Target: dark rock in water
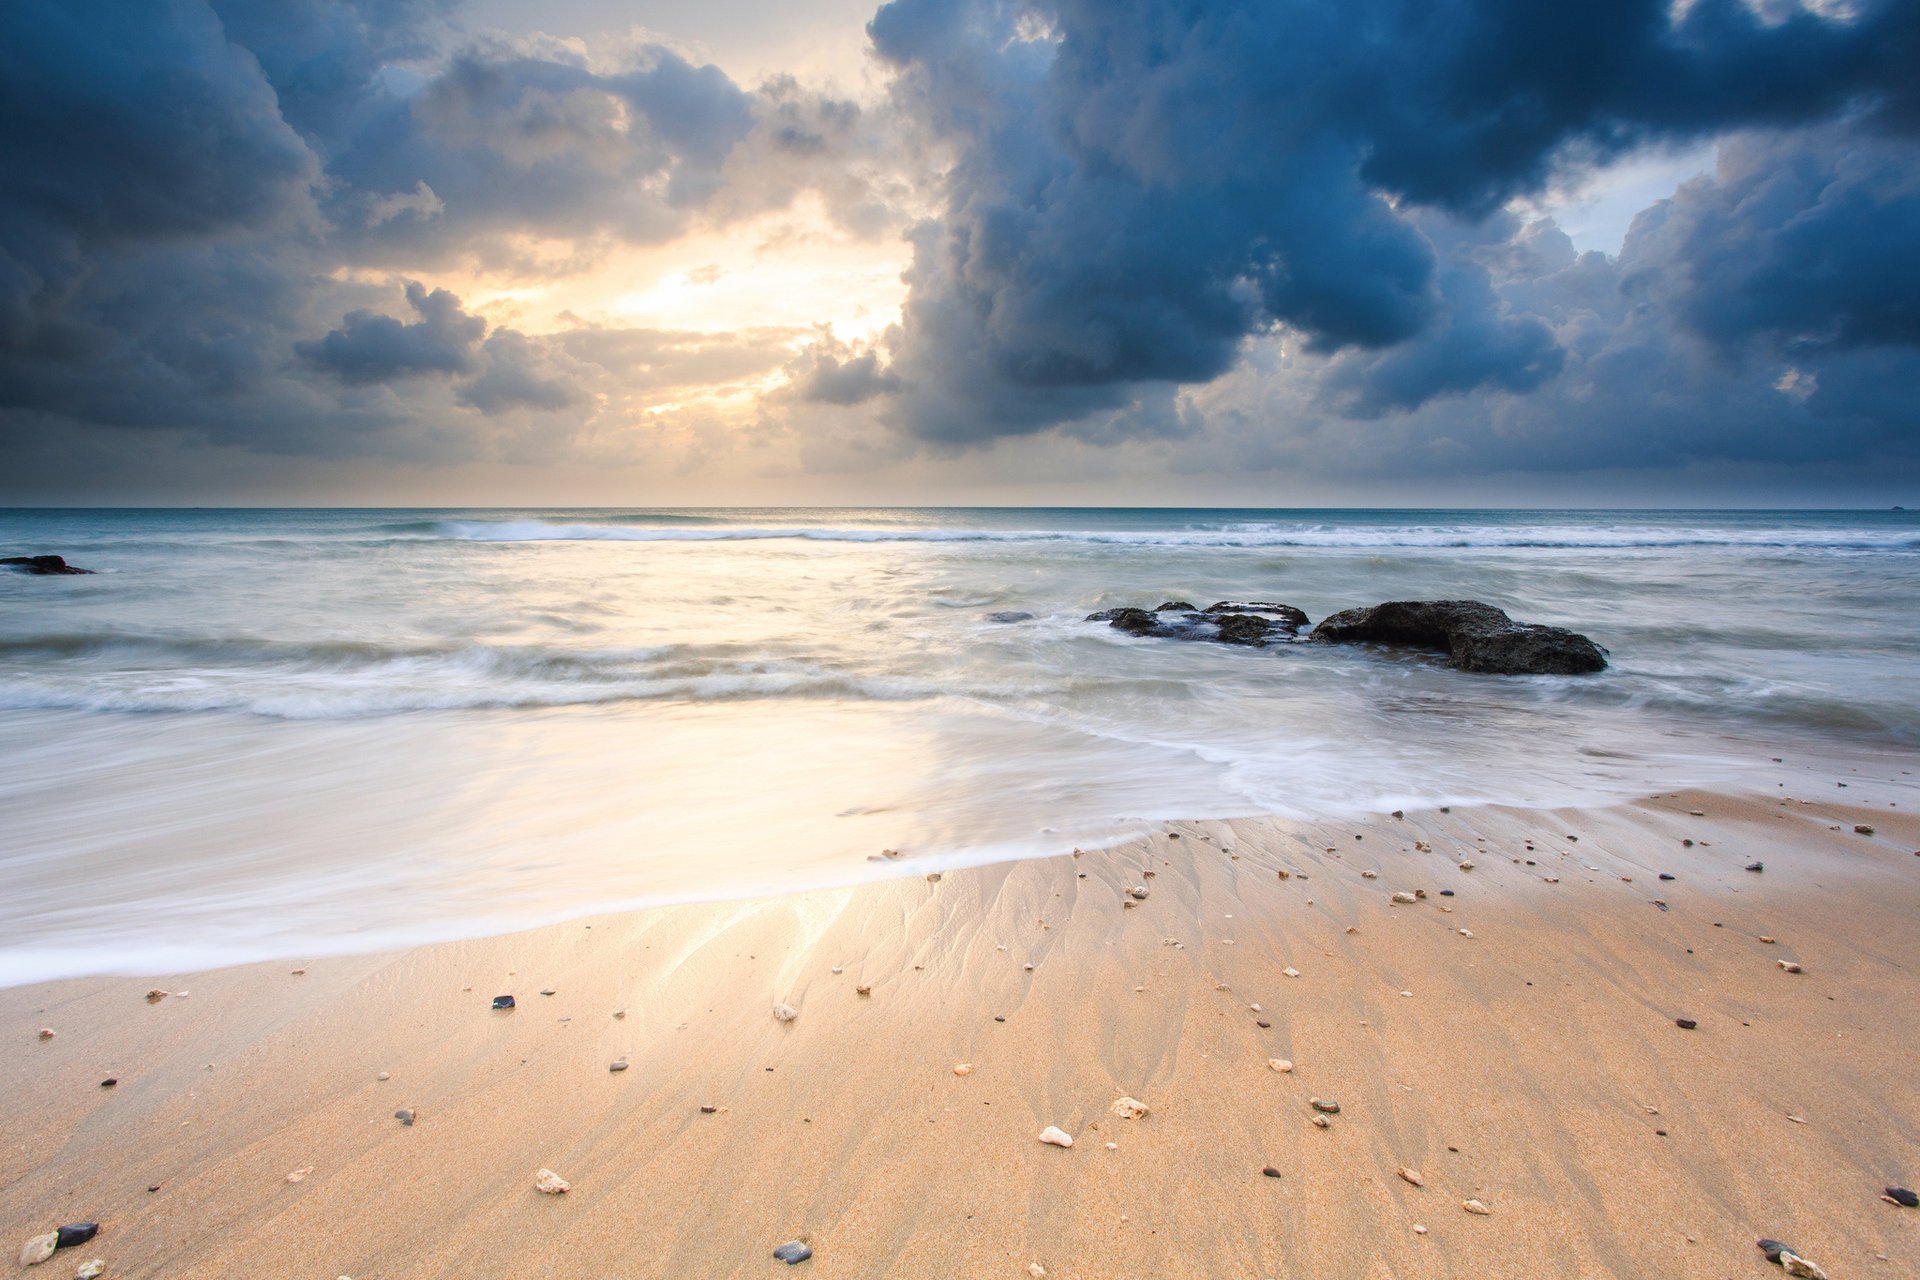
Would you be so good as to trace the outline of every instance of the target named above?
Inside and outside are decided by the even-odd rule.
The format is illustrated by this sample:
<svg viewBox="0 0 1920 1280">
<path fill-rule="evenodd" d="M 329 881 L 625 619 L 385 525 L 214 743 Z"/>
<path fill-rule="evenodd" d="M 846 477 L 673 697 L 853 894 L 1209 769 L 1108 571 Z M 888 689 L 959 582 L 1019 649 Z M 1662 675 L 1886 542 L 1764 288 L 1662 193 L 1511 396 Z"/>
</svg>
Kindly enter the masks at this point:
<svg viewBox="0 0 1920 1280">
<path fill-rule="evenodd" d="M 1757 861 L 1746 865 L 1745 870 L 1756 873 L 1760 873 L 1764 871 L 1764 862 Z"/>
<path fill-rule="evenodd" d="M 493 998 L 491 1008 L 497 1010 L 510 1010 L 516 1007 L 515 998 L 511 995 L 501 995 Z"/>
<path fill-rule="evenodd" d="M 1308 638 L 1315 643 L 1375 643 L 1447 652 L 1449 665 L 1460 670 L 1500 674 L 1580 674 L 1600 671 L 1607 665 L 1605 651 L 1586 636 L 1562 628 L 1516 622 L 1498 608 L 1478 601 L 1394 601 L 1367 608 L 1344 610 L 1324 619 Z"/>
<path fill-rule="evenodd" d="M 796 1240 L 777 1246 L 772 1257 L 789 1265 L 796 1265 L 810 1258 L 813 1252 L 808 1244 Z"/>
<path fill-rule="evenodd" d="M 986 614 L 986 620 L 996 623 L 1009 624 L 1032 620 L 1034 616 L 1031 612 L 1017 611 L 997 611 Z"/>
<path fill-rule="evenodd" d="M 56 1248 L 72 1247 L 89 1242 L 97 1235 L 100 1225 L 96 1222 L 83 1222 L 60 1226 L 57 1231 L 57 1241 Z"/>
<path fill-rule="evenodd" d="M 1913 1208 L 1920 1207 L 1920 1198 L 1913 1190 L 1901 1187 L 1888 1186 L 1885 1190 L 1886 1197 L 1903 1207 Z"/>
<path fill-rule="evenodd" d="M 1154 610 L 1126 607 L 1099 611 L 1087 616 L 1087 621 L 1106 621 L 1114 628 L 1136 636 L 1207 641 L 1261 648 L 1274 641 L 1291 640 L 1309 621 L 1307 615 L 1293 606 L 1268 602 L 1219 602 L 1201 611 L 1185 601 L 1166 601 Z"/>
<path fill-rule="evenodd" d="M 1682 1017 L 1675 1019 L 1675 1023 L 1680 1029 L 1691 1030 L 1696 1029 L 1698 1024 L 1696 1020 Z"/>
<path fill-rule="evenodd" d="M 60 555 L 39 555 L 32 556 L 0 558 L 0 566 L 8 567 L 29 575 L 40 576 L 69 575 L 87 575 L 95 572 L 67 564 Z"/>
</svg>

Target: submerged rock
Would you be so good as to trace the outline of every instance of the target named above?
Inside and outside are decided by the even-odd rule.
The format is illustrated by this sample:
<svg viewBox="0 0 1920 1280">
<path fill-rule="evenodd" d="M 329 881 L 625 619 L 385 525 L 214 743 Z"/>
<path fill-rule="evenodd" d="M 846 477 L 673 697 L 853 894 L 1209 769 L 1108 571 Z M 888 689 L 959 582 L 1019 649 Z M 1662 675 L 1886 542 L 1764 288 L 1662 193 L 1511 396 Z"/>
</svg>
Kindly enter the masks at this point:
<svg viewBox="0 0 1920 1280">
<path fill-rule="evenodd" d="M 1449 666 L 1466 671 L 1502 674 L 1582 674 L 1603 670 L 1607 664 L 1605 651 L 1584 635 L 1561 628 L 1517 622 L 1500 609 L 1478 601 L 1445 600 L 1441 601 L 1393 601 L 1370 607 L 1344 610 L 1323 620 L 1308 638 L 1313 643 L 1374 643 L 1446 652 Z"/>
<path fill-rule="evenodd" d="M 1098 611 L 1087 616 L 1086 621 L 1104 621 L 1114 628 L 1138 636 L 1215 642 L 1253 647 L 1293 640 L 1299 631 L 1310 623 L 1307 615 L 1293 606 L 1267 601 L 1240 602 L 1222 601 L 1198 610 L 1190 602 L 1169 600 L 1152 610 L 1128 607 Z"/>
<path fill-rule="evenodd" d="M 790 1265 L 796 1265 L 811 1258 L 813 1252 L 809 1245 L 802 1241 L 794 1240 L 775 1247 L 772 1255 L 775 1259 Z"/>
<path fill-rule="evenodd" d="M 89 575 L 95 572 L 67 564 L 60 555 L 43 555 L 0 558 L 0 566 L 33 576 Z"/>
<path fill-rule="evenodd" d="M 995 611 L 985 615 L 987 621 L 1004 624 L 1011 624 L 1033 620 L 1034 616 L 1031 612 L 1020 611 Z"/>
</svg>

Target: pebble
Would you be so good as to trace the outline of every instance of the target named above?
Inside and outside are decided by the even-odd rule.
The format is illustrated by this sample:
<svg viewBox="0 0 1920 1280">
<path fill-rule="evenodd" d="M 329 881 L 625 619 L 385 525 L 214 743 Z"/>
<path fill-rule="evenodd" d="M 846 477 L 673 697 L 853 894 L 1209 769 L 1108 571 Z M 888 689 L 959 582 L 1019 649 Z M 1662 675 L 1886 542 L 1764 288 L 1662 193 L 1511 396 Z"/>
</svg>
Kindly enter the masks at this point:
<svg viewBox="0 0 1920 1280">
<path fill-rule="evenodd" d="M 1779 967 L 1784 971 L 1788 973 L 1800 973 L 1804 971 L 1799 963 L 1783 959 L 1776 962 Z"/>
<path fill-rule="evenodd" d="M 1856 834 L 1871 836 L 1875 834 L 1875 828 L 1867 824 L 1855 824 L 1853 829 Z"/>
<path fill-rule="evenodd" d="M 405 1126 L 410 1127 L 415 1123 L 416 1113 L 412 1108 L 400 1108 L 394 1114 L 394 1118 L 400 1121 Z"/>
<path fill-rule="evenodd" d="M 1760 935 L 1758 940 L 1764 944 L 1773 944 L 1777 941 L 1773 936 L 1767 935 Z"/>
<path fill-rule="evenodd" d="M 539 993 L 543 996 L 550 997 L 556 994 L 556 989 L 547 988 L 549 989 L 541 989 Z"/>
<path fill-rule="evenodd" d="M 146 995 L 146 1001 L 150 1004 L 155 1004 L 166 998 L 170 993 L 161 989 L 152 989 Z"/>
<path fill-rule="evenodd" d="M 1047 1126 L 1038 1136 L 1039 1142 L 1064 1148 L 1070 1148 L 1073 1144 L 1073 1138 L 1063 1130 L 1055 1126 Z"/>
<path fill-rule="evenodd" d="M 1138 1119 L 1148 1114 L 1149 1108 L 1143 1103 L 1129 1096 L 1121 1096 L 1110 1105 L 1110 1113 L 1118 1117 L 1129 1119 Z"/>
<path fill-rule="evenodd" d="M 89 1242 L 97 1235 L 100 1225 L 96 1222 L 83 1222 L 60 1226 L 56 1232 L 56 1248 L 68 1248 Z"/>
<path fill-rule="evenodd" d="M 388 1081 L 390 1078 L 390 1073 L 383 1071 L 377 1074 L 376 1080 L 382 1082 Z"/>
<path fill-rule="evenodd" d="M 1764 863 L 1757 861 L 1746 865 L 1745 870 L 1757 873 L 1764 871 Z"/>
<path fill-rule="evenodd" d="M 1665 881 L 1669 882 L 1673 881 L 1677 878 L 1669 873 L 1659 873 L 1657 878 L 1661 881 Z"/>
<path fill-rule="evenodd" d="M 974 1069 L 973 1064 L 964 1062 L 955 1065 L 952 1070 L 954 1075 L 961 1077 L 971 1074 Z"/>
<path fill-rule="evenodd" d="M 1323 1129 L 1327 1129 L 1331 1127 L 1331 1121 L 1324 1115 L 1316 1114 L 1311 1117 L 1312 1122 L 1315 1126 Z"/>
<path fill-rule="evenodd" d="M 1885 1189 L 1884 1199 L 1902 1207 L 1913 1208 L 1920 1207 L 1920 1198 L 1913 1190 L 1902 1187 L 1890 1186 Z"/>
<path fill-rule="evenodd" d="M 809 1245 L 799 1240 L 793 1240 L 774 1248 L 772 1256 L 776 1259 L 789 1265 L 796 1265 L 809 1259 L 814 1254 Z"/>
<path fill-rule="evenodd" d="M 1469 1199 L 1463 1202 L 1462 1207 L 1467 1213 L 1479 1216 L 1489 1216 L 1491 1212 L 1490 1208 L 1483 1203 L 1476 1199 Z"/>
<path fill-rule="evenodd" d="M 24 1243 L 19 1255 L 19 1264 L 23 1267 L 38 1265 L 53 1256 L 57 1246 L 58 1232 L 49 1232 L 31 1238 Z"/>
<path fill-rule="evenodd" d="M 1258 1003 L 1249 1004 L 1249 1010 L 1256 1013 L 1264 1012 L 1262 1005 Z"/>
<path fill-rule="evenodd" d="M 1397 1176 L 1406 1182 L 1416 1187 L 1424 1187 L 1423 1177 L 1415 1170 L 1402 1166 L 1396 1170 Z"/>
<path fill-rule="evenodd" d="M 798 1011 L 792 1006 L 783 1002 L 776 1002 L 773 1007 L 772 1012 L 775 1019 L 781 1022 L 791 1022 L 798 1018 Z"/>
<path fill-rule="evenodd" d="M 1466 928 L 1460 928 L 1457 933 L 1463 937 L 1470 939 L 1476 937 L 1471 930 Z"/>
<path fill-rule="evenodd" d="M 38 1035 L 39 1040 L 46 1041 L 55 1037 L 56 1033 L 53 1029 L 44 1027 L 39 1030 Z"/>
<path fill-rule="evenodd" d="M 1110 1151 L 1114 1151 L 1118 1149 L 1118 1143 L 1110 1141 L 1105 1144 L 1105 1148 Z"/>
<path fill-rule="evenodd" d="M 831 973 L 834 975 L 839 975 L 843 973 L 843 966 L 831 966 Z"/>
<path fill-rule="evenodd" d="M 1691 1030 L 1696 1029 L 1698 1024 L 1696 1020 L 1689 1018 L 1676 1018 L 1675 1023 L 1680 1029 Z"/>
<path fill-rule="evenodd" d="M 1127 891 L 1134 900 L 1143 900 L 1147 899 L 1149 895 L 1149 891 L 1146 886 L 1142 885 L 1133 887 Z"/>
<path fill-rule="evenodd" d="M 1475 865 L 1471 860 L 1464 860 L 1457 864 L 1458 868 L 1463 871 L 1470 871 L 1474 869 Z"/>
<path fill-rule="evenodd" d="M 1341 1108 L 1337 1101 L 1329 1099 L 1314 1097 L 1309 1099 L 1309 1105 L 1316 1111 L 1331 1115 L 1340 1113 Z"/>
<path fill-rule="evenodd" d="M 1283 970 L 1283 974 L 1290 978 L 1299 978 L 1300 972 L 1296 969 L 1290 966 Z"/>
<path fill-rule="evenodd" d="M 856 995 L 864 997 L 871 997 L 871 985 L 856 985 Z"/>
<path fill-rule="evenodd" d="M 112 1088 L 117 1086 L 119 1082 L 117 1078 L 113 1077 L 109 1077 L 102 1080 L 99 1087 L 104 1088 Z"/>
<path fill-rule="evenodd" d="M 1421 1224 L 1415 1223 L 1412 1229 L 1416 1235 L 1424 1235 L 1428 1234 L 1428 1228 Z"/>
<path fill-rule="evenodd" d="M 1362 878 L 1371 880 L 1377 878 L 1377 872 L 1370 870 L 1364 870 L 1360 873 Z"/>
<path fill-rule="evenodd" d="M 1414 904 L 1418 900 L 1412 892 L 1400 891 L 1392 895 L 1391 901 L 1396 904 Z"/>
<path fill-rule="evenodd" d="M 1789 1276 L 1804 1277 L 1808 1280 L 1828 1280 L 1827 1275 L 1819 1266 L 1787 1249 L 1782 1249 L 1778 1255 L 1777 1262 Z"/>
<path fill-rule="evenodd" d="M 1283 1175 L 1276 1167 L 1269 1165 L 1262 1168 L 1262 1172 L 1265 1177 L 1272 1178 L 1279 1178 Z"/>
<path fill-rule="evenodd" d="M 292 1171 L 286 1175 L 285 1181 L 290 1184 L 297 1184 L 314 1172 L 314 1166 L 307 1166 Z"/>
<path fill-rule="evenodd" d="M 1272 1025 L 1270 1022 L 1262 1019 L 1256 1019 L 1256 1026 L 1262 1029 L 1270 1029 Z"/>
<path fill-rule="evenodd" d="M 699 1113 L 707 1115 L 716 1114 L 719 1109 L 716 1104 L 704 1104 L 699 1107 Z"/>
<path fill-rule="evenodd" d="M 629 1069 L 629 1062 L 624 1058 L 619 1058 L 610 1063 L 608 1069 L 610 1073 L 616 1073 L 623 1072 Z"/>
<path fill-rule="evenodd" d="M 1271 1069 L 1280 1073 L 1292 1073 L 1294 1064 L 1289 1060 L 1277 1058 L 1269 1058 L 1268 1064 Z"/>
<path fill-rule="evenodd" d="M 516 1006 L 515 998 L 511 995 L 501 995 L 493 998 L 491 1008 L 495 1010 L 513 1010 Z"/>
<path fill-rule="evenodd" d="M 550 1195 L 558 1195 L 568 1192 L 571 1186 L 569 1182 L 550 1169 L 543 1168 L 537 1171 L 535 1186 L 539 1192 Z"/>
<path fill-rule="evenodd" d="M 95 1258 L 76 1269 L 75 1280 L 95 1280 L 104 1274 L 107 1265 L 104 1259 Z"/>
<path fill-rule="evenodd" d="M 1043 1280 L 1048 1274 L 1044 1266 L 1036 1261 L 1029 1264 L 1028 1273 L 1037 1280 Z"/>
<path fill-rule="evenodd" d="M 1030 963 L 1024 963 L 1023 970 L 1029 972 L 1033 971 L 1035 968 L 1034 964 Z"/>
</svg>

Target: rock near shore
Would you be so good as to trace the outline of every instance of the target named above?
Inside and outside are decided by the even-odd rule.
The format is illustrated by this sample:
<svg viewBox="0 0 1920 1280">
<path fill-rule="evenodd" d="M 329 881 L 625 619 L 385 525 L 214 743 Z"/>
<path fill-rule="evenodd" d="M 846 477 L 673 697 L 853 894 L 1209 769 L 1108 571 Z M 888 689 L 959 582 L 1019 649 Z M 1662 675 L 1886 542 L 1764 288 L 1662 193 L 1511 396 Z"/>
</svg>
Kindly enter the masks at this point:
<svg viewBox="0 0 1920 1280">
<path fill-rule="evenodd" d="M 0 566 L 31 575 L 42 576 L 65 575 L 86 575 L 95 572 L 67 564 L 60 555 L 43 555 L 0 558 Z"/>
<path fill-rule="evenodd" d="M 1345 610 L 1327 617 L 1312 631 L 1309 641 L 1322 644 L 1372 643 L 1442 651 L 1448 655 L 1447 665 L 1466 671 L 1499 674 L 1585 674 L 1606 668 L 1606 652 L 1586 636 L 1563 628 L 1517 622 L 1495 606 L 1477 601 L 1445 600 L 1441 601 L 1393 601 L 1370 607 Z"/>
<path fill-rule="evenodd" d="M 1309 622 L 1308 615 L 1293 606 L 1265 601 L 1243 602 L 1221 601 L 1200 610 L 1187 601 L 1165 601 L 1153 610 L 1129 607 L 1104 610 L 1088 615 L 1086 621 L 1105 621 L 1114 628 L 1136 636 L 1207 641 L 1261 648 L 1271 642 L 1292 640 Z"/>
</svg>

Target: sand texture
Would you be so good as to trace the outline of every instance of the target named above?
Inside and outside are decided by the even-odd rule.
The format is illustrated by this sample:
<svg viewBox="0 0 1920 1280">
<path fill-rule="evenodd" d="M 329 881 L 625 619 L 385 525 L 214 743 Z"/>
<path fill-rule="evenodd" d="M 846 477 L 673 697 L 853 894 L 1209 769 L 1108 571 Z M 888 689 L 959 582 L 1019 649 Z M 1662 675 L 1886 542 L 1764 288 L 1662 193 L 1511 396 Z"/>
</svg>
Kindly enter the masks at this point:
<svg viewBox="0 0 1920 1280">
<path fill-rule="evenodd" d="M 1756 1236 L 1784 1239 L 1835 1277 L 1920 1275 L 1920 1212 L 1884 1203 L 1882 1186 L 1920 1183 L 1920 830 L 1907 809 L 1829 788 L 1818 801 L 1684 794 L 1578 813 L 1469 809 L 1319 824 L 1254 821 L 1171 823 L 1113 849 L 752 902 L 672 907 L 382 956 L 266 964 L 187 976 L 77 980 L 1 991 L 0 1244 L 9 1250 L 65 1221 L 99 1219 L 101 1236 L 29 1273 L 51 1279 L 96 1256 L 122 1277 L 1029 1277 L 1036 1263 L 1054 1277 L 1767 1277 Z M 816 1253 L 790 1270 L 770 1252 L 798 1236 Z M 1314 1096 L 1340 1105 L 1324 1130 L 1311 1124 Z M 572 1185 L 559 1196 L 535 1191 L 543 1167 Z M 1131 1120 L 1109 1110 L 1124 1094 L 1150 1108 Z M 1047 1125 L 1073 1135 L 1070 1150 L 1037 1141 Z"/>
</svg>

